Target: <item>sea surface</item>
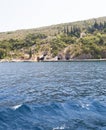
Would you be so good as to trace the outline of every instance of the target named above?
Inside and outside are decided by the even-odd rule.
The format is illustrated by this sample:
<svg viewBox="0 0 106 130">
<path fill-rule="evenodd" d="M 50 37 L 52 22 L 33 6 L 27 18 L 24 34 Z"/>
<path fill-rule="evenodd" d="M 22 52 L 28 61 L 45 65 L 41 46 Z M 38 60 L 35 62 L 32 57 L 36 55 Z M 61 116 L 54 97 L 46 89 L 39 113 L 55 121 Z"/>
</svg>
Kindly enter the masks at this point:
<svg viewBox="0 0 106 130">
<path fill-rule="evenodd" d="M 94 61 L 90 62 L 25 62 L 17 63 L 13 62 L 9 63 L 0 63 L 0 130 L 106 130 L 106 61 L 99 61 L 93 62 Z"/>
</svg>

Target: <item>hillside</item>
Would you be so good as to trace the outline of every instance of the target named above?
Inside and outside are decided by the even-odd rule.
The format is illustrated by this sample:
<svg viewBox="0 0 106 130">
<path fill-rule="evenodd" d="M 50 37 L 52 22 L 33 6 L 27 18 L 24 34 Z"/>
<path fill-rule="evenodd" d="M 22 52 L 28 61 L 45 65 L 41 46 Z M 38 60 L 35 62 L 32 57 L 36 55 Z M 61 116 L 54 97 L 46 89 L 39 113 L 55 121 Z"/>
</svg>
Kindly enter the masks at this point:
<svg viewBox="0 0 106 130">
<path fill-rule="evenodd" d="M 42 60 L 49 60 L 53 59 L 57 57 L 58 60 L 81 59 L 99 59 L 106 58 L 106 17 L 102 17 L 98 18 L 92 19 L 87 20 L 61 24 L 44 27 L 33 29 L 19 30 L 10 32 L 6 32 L 0 33 L 0 59 L 5 59 L 12 60 L 16 59 L 27 60 L 37 60 L 35 59 Z"/>
</svg>

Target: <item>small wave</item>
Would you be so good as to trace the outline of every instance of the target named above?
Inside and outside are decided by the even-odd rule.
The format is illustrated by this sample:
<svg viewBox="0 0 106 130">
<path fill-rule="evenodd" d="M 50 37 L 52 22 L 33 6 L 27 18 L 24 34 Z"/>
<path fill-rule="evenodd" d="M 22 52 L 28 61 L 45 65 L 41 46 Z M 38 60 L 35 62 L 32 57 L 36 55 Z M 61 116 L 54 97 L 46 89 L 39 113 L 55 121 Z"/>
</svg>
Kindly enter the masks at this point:
<svg viewBox="0 0 106 130">
<path fill-rule="evenodd" d="M 64 125 L 53 128 L 53 130 L 65 130 L 66 128 L 65 123 Z"/>
<path fill-rule="evenodd" d="M 12 109 L 15 110 L 21 107 L 23 105 L 21 104 L 13 106 L 12 105 Z"/>
<path fill-rule="evenodd" d="M 83 109 L 90 110 L 90 108 L 91 104 L 89 103 L 84 102 L 80 102 L 80 104 L 82 108 Z"/>
<path fill-rule="evenodd" d="M 81 100 L 79 101 L 69 101 L 61 103 L 57 102 L 55 103 L 35 104 L 21 104 L 17 105 L 7 108 L 0 108 L 0 130 L 2 129 L 6 129 L 10 130 L 15 128 L 16 130 L 20 129 L 25 130 L 49 130 L 76 130 L 80 128 L 81 129 L 99 129 L 103 130 L 106 126 L 106 117 L 104 116 L 106 113 L 106 106 L 102 104 L 99 102 L 93 101 Z"/>
</svg>

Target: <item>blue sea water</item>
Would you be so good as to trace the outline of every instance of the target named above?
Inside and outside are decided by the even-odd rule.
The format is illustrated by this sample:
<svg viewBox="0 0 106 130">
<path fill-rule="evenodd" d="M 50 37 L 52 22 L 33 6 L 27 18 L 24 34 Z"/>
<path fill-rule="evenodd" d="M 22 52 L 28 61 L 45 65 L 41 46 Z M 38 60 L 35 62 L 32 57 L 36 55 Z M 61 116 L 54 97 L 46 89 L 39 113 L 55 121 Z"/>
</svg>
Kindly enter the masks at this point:
<svg viewBox="0 0 106 130">
<path fill-rule="evenodd" d="M 106 61 L 96 62 L 42 62 L 34 63 L 36 62 L 8 63 L 0 63 L 0 130 L 106 130 Z"/>
</svg>

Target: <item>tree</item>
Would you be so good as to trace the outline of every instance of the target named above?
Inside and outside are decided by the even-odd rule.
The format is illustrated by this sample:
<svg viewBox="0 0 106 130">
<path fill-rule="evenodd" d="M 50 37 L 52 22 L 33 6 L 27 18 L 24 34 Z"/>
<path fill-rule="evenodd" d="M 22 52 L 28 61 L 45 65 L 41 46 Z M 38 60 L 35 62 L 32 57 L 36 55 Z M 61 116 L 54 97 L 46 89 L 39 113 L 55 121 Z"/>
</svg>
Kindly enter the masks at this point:
<svg viewBox="0 0 106 130">
<path fill-rule="evenodd" d="M 30 47 L 29 54 L 29 59 L 32 58 L 32 51 Z"/>
<path fill-rule="evenodd" d="M 0 59 L 3 59 L 6 55 L 6 51 L 5 50 L 0 48 Z"/>
<path fill-rule="evenodd" d="M 99 29 L 99 24 L 95 21 L 94 25 L 93 25 L 95 29 Z"/>
<path fill-rule="evenodd" d="M 65 35 L 67 32 L 65 26 L 63 31 Z"/>
<path fill-rule="evenodd" d="M 69 26 L 67 24 L 66 31 L 67 35 L 69 35 Z"/>
</svg>

